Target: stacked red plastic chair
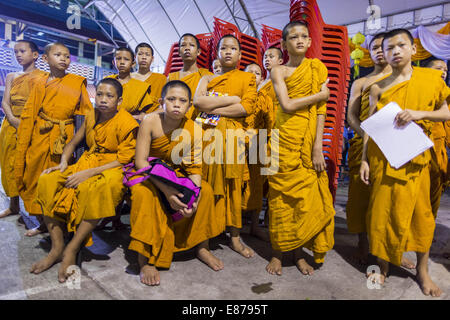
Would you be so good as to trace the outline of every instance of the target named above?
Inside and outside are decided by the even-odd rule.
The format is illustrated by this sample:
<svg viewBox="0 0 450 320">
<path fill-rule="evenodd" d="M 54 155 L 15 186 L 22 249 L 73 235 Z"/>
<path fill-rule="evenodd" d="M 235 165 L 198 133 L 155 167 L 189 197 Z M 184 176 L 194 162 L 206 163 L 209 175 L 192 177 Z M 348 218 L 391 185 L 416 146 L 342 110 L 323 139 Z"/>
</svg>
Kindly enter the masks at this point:
<svg viewBox="0 0 450 320">
<path fill-rule="evenodd" d="M 212 37 L 211 46 L 211 61 L 217 58 L 217 45 L 221 37 L 228 34 L 232 34 L 240 41 L 242 50 L 241 51 L 241 59 L 238 68 L 242 71 L 249 63 L 255 62 L 262 66 L 262 48 L 263 46 L 260 40 L 240 32 L 236 25 L 214 17 L 214 29 Z"/>
<path fill-rule="evenodd" d="M 195 36 L 199 39 L 201 51 L 200 55 L 197 59 L 197 63 L 199 67 L 203 68 L 210 69 L 210 65 L 211 59 L 210 61 L 211 51 L 210 53 L 212 34 L 210 33 L 206 33 L 202 34 L 198 34 Z M 179 71 L 183 66 L 182 58 L 179 54 L 179 48 L 178 41 L 171 46 L 171 48 L 166 64 L 164 73 L 167 77 L 169 73 Z"/>
<path fill-rule="evenodd" d="M 300 20 L 307 23 L 312 40 L 312 44 L 306 55 L 307 57 L 320 59 L 327 67 L 330 81 L 328 86 L 330 90 L 330 98 L 327 105 L 327 114 L 323 138 L 323 149 L 325 154 L 330 185 L 330 189 L 335 200 L 338 181 L 339 169 L 342 159 L 343 134 L 348 91 L 348 83 L 350 79 L 350 53 L 348 43 L 348 33 L 346 27 L 331 25 L 324 23 L 318 6 L 316 0 L 291 0 L 290 9 L 290 21 Z"/>
</svg>

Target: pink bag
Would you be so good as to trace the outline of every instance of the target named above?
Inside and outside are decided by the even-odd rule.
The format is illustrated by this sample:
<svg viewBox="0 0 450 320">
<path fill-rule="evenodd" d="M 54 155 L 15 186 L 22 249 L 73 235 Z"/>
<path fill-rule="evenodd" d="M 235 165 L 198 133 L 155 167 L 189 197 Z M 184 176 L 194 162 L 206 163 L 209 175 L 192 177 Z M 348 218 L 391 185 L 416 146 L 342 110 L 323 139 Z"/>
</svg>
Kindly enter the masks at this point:
<svg viewBox="0 0 450 320">
<path fill-rule="evenodd" d="M 186 176 L 179 177 L 173 168 L 162 160 L 154 157 L 150 157 L 147 159 L 150 164 L 149 166 L 133 172 L 134 166 L 134 162 L 129 163 L 123 167 L 124 175 L 123 183 L 128 187 L 138 184 L 150 178 L 151 176 L 172 187 L 179 191 L 184 196 L 179 200 L 187 205 L 190 210 L 193 204 L 198 198 L 200 193 L 201 187 L 199 187 L 188 177 L 186 172 L 182 173 Z M 179 211 L 173 210 L 162 192 L 160 192 L 161 198 L 167 210 L 171 214 L 173 221 L 177 221 L 184 217 Z M 133 176 L 139 176 L 136 178 L 131 180 Z"/>
</svg>

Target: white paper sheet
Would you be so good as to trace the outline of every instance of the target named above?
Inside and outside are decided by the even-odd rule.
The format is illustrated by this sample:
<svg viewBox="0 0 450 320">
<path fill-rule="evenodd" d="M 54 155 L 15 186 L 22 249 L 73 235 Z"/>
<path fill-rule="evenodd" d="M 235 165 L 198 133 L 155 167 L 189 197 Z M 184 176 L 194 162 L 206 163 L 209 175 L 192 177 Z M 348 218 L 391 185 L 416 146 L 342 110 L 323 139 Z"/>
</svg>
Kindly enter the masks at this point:
<svg viewBox="0 0 450 320">
<path fill-rule="evenodd" d="M 361 123 L 361 127 L 374 141 L 378 146 L 392 167 L 397 169 L 414 158 L 433 146 L 433 142 L 426 136 L 421 127 L 412 121 L 405 126 L 400 128 L 395 126 L 395 117 L 402 110 L 397 103 L 391 102 L 377 112 L 372 116 Z"/>
</svg>

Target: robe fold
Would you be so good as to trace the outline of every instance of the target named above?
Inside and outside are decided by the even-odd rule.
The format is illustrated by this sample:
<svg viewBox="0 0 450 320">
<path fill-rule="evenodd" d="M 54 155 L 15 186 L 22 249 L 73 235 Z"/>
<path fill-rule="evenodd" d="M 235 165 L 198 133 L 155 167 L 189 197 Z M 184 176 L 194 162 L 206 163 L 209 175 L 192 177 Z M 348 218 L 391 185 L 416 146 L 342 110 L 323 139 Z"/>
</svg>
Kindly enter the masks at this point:
<svg viewBox="0 0 450 320">
<path fill-rule="evenodd" d="M 37 202 L 41 207 L 44 215 L 66 223 L 68 232 L 74 232 L 82 220 L 92 220 L 114 216 L 116 206 L 122 201 L 126 188 L 123 184 L 123 177 L 122 166 L 105 170 L 100 174 L 94 176 L 79 184 L 77 188 L 65 188 L 64 186 L 68 177 L 78 172 L 102 166 L 117 160 L 122 165 L 129 163 L 134 158 L 138 123 L 129 113 L 121 108 L 113 118 L 101 123 L 95 123 L 99 116 L 98 111 L 91 110 L 86 117 L 86 142 L 89 148 L 74 165 L 69 166 L 63 173 L 58 170 L 41 176 L 38 181 L 37 194 Z M 90 237 L 87 245 L 93 244 Z"/>
<path fill-rule="evenodd" d="M 432 138 L 434 145 L 433 149 L 431 151 L 430 174 L 430 195 L 433 214 L 436 218 L 440 203 L 441 197 L 447 183 L 448 177 L 448 159 L 446 145 L 446 136 L 445 123 L 441 122 L 438 122 L 433 125 L 431 138 Z"/>
<path fill-rule="evenodd" d="M 238 228 L 242 228 L 242 219 L 241 215 L 243 178 L 245 167 L 245 150 L 244 127 L 246 117 L 236 118 L 230 118 L 221 116 L 216 127 L 204 125 L 205 133 L 204 142 L 204 152 L 203 159 L 211 155 L 217 158 L 222 157 L 222 161 L 215 161 L 209 164 L 204 163 L 203 170 L 203 178 L 210 184 L 214 191 L 216 198 L 216 208 L 217 214 L 226 217 L 226 225 Z M 247 112 L 247 117 L 253 113 L 256 103 L 257 94 L 255 77 L 253 74 L 235 69 L 212 79 L 207 86 L 207 91 L 210 92 L 214 91 L 224 95 L 233 96 L 239 96 L 241 99 L 241 104 Z M 222 133 L 223 142 L 215 141 L 216 137 L 211 135 L 209 129 L 216 129 Z M 209 151 L 209 147 L 214 145 L 218 146 L 222 145 L 222 153 L 216 155 L 216 150 Z M 231 133 L 235 133 L 238 137 L 234 139 L 227 137 L 227 129 Z M 231 152 L 227 153 L 227 141 L 229 151 L 233 148 L 234 152 L 234 157 L 232 157 Z M 238 132 L 242 132 L 242 136 L 239 136 Z"/>
<path fill-rule="evenodd" d="M 208 69 L 203 68 L 199 68 L 197 72 L 190 74 L 180 79 L 180 71 L 169 73 L 168 78 L 169 81 L 176 80 L 180 80 L 186 83 L 189 87 L 191 91 L 192 100 L 193 99 L 199 82 L 203 76 L 208 75 L 213 75 Z M 191 106 L 187 113 L 186 112 L 186 117 L 195 121 L 198 114 L 198 112 L 192 104 Z"/>
<path fill-rule="evenodd" d="M 16 181 L 14 173 L 14 167 L 16 147 L 17 137 L 17 129 L 10 124 L 5 117 L 3 120 L 0 132 L 0 157 L 1 179 L 4 190 L 8 197 L 15 197 L 19 195 L 16 184 Z M 10 105 L 13 115 L 19 119 L 25 104 L 31 92 L 33 84 L 37 78 L 46 75 L 46 72 L 36 69 L 34 71 L 17 76 L 13 81 L 10 92 Z"/>
<path fill-rule="evenodd" d="M 260 148 L 264 148 L 265 147 L 259 144 L 259 129 L 267 129 L 267 142 L 274 123 L 273 114 L 273 101 L 265 89 L 258 92 L 255 110 L 250 116 L 246 118 L 246 129 L 249 130 L 254 129 L 255 137 L 246 143 L 248 175 L 248 179 L 243 178 L 246 182 L 244 185 L 242 199 L 242 209 L 244 210 L 260 212 L 262 210 L 263 192 L 264 183 L 268 180 L 265 175 L 261 175 L 261 168 L 265 166 L 261 162 L 258 155 L 258 163 L 251 165 L 249 156 L 250 148 L 250 143 L 257 143 L 259 148 L 254 150 L 258 153 Z"/>
<path fill-rule="evenodd" d="M 329 188 L 327 172 L 316 172 L 313 167 L 312 160 L 312 151 L 316 135 L 317 119 L 318 114 L 326 114 L 326 106 L 325 102 L 291 113 L 285 113 L 280 106 L 278 100 L 274 102 L 277 106 L 276 121 L 270 142 L 271 146 L 278 140 L 279 147 L 272 150 L 272 165 L 278 161 L 278 170 L 272 170 L 268 176 L 269 184 L 269 204 L 270 208 L 269 223 L 270 238 L 273 249 L 284 252 L 301 247 L 305 247 L 313 251 L 315 263 L 323 263 L 327 251 L 331 250 L 334 244 L 334 215 L 333 200 Z M 327 78 L 327 70 L 324 64 L 317 59 L 309 59 L 305 58 L 292 75 L 285 79 L 289 97 L 293 99 L 319 93 L 322 84 Z"/>
<path fill-rule="evenodd" d="M 348 153 L 349 178 L 348 197 L 346 208 L 347 225 L 350 233 L 366 233 L 366 214 L 369 202 L 370 187 L 363 183 L 360 177 L 360 171 L 363 143 L 363 139 L 356 131 L 354 137 L 349 141 L 350 145 Z M 369 111 L 370 85 L 361 93 L 361 99 L 359 120 L 362 122 L 368 118 Z M 389 76 L 388 74 L 377 79 L 375 83 Z"/>
<path fill-rule="evenodd" d="M 431 157 L 430 149 L 416 157 L 398 169 L 392 168 L 376 144 L 369 138 L 368 147 L 368 158 L 370 169 L 371 192 L 367 216 L 367 229 L 371 254 L 396 265 L 400 265 L 403 253 L 408 251 L 423 252 L 428 252 L 432 243 L 435 226 L 435 221 L 432 211 L 430 197 L 430 177 L 429 168 Z M 380 109 L 390 102 L 395 102 L 403 109 L 432 111 L 439 107 L 450 96 L 450 91 L 440 76 L 440 72 L 432 69 L 414 67 L 411 79 L 396 85 L 383 92 L 376 107 Z M 423 129 L 425 134 L 431 137 L 433 122 L 427 120 L 415 121 Z"/>
<path fill-rule="evenodd" d="M 140 114 L 142 112 L 147 113 L 151 113 L 159 108 L 159 104 L 158 99 L 160 98 L 162 86 L 166 83 L 164 82 L 161 87 L 161 81 L 151 82 L 146 82 L 142 81 L 132 78 L 128 82 L 122 85 L 123 89 L 122 99 L 123 99 L 122 103 L 119 105 L 119 109 L 125 109 L 130 113 L 134 115 Z M 112 75 L 111 78 L 118 79 L 118 75 Z"/>
<path fill-rule="evenodd" d="M 128 249 L 136 251 L 149 259 L 149 264 L 164 268 L 170 268 L 174 252 L 187 250 L 201 243 L 222 233 L 225 229 L 225 220 L 216 214 L 214 203 L 214 197 L 212 188 L 206 181 L 202 180 L 200 198 L 197 210 L 191 218 L 183 218 L 175 222 L 166 211 L 161 198 L 162 194 L 149 179 L 131 187 L 132 197 L 132 206 L 130 215 L 131 231 L 131 241 Z M 201 140 L 194 141 L 194 127 L 201 131 L 200 127 L 191 120 L 186 118 L 180 127 L 190 134 L 190 138 L 191 147 L 188 161 L 184 158 L 180 164 L 174 164 L 172 155 L 176 146 L 180 143 L 176 138 L 171 141 L 172 132 L 152 140 L 149 155 L 163 159 L 177 169 L 181 167 L 190 175 L 201 175 L 202 171 L 201 156 Z"/>
<path fill-rule="evenodd" d="M 74 115 L 85 115 L 92 107 L 86 88 L 86 78 L 72 74 L 67 74 L 61 78 L 57 78 L 47 82 L 49 75 L 38 78 L 25 105 L 21 116 L 21 120 L 18 130 L 17 148 L 14 167 L 15 176 L 19 194 L 24 202 L 25 208 L 31 215 L 41 215 L 41 207 L 35 202 L 38 179 L 43 170 L 59 164 L 63 148 L 72 138 L 74 134 Z"/>
</svg>

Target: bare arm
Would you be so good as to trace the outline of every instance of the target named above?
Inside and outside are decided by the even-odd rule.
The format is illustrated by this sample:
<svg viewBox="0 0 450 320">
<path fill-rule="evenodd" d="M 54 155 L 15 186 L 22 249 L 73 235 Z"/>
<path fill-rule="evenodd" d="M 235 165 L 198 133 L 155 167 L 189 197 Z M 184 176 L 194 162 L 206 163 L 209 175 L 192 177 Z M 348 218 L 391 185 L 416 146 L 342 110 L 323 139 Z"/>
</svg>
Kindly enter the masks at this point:
<svg viewBox="0 0 450 320">
<path fill-rule="evenodd" d="M 236 96 L 223 96 L 219 97 L 213 96 L 207 96 L 207 86 L 211 79 L 211 76 L 204 76 L 200 81 L 197 88 L 193 101 L 194 106 L 200 111 L 211 113 L 214 109 L 224 107 L 230 106 L 234 104 L 240 104 L 240 98 Z"/>
<path fill-rule="evenodd" d="M 19 125 L 20 121 L 20 119 L 19 118 L 14 116 L 12 112 L 11 106 L 10 91 L 12 87 L 12 83 L 15 77 L 15 73 L 9 73 L 6 78 L 5 85 L 5 89 L 2 101 L 2 108 L 5 114 L 7 120 L 11 125 L 17 129 Z"/>
<path fill-rule="evenodd" d="M 210 113 L 214 114 L 231 118 L 239 118 L 247 116 L 247 113 L 243 106 L 239 103 L 235 104 L 233 104 L 228 106 L 216 108 Z"/>
<path fill-rule="evenodd" d="M 288 93 L 287 87 L 284 80 L 285 79 L 283 66 L 278 66 L 271 70 L 271 78 L 275 92 L 280 103 L 280 105 L 284 112 L 288 113 L 292 113 L 306 108 L 312 104 L 327 100 L 329 96 L 329 90 L 324 88 L 322 85 L 322 89 L 319 93 L 304 97 L 293 99 L 289 98 Z"/>
<path fill-rule="evenodd" d="M 317 117 L 317 122 L 316 135 L 313 147 L 312 159 L 313 163 L 314 169 L 319 172 L 326 170 L 326 164 L 325 159 L 323 153 L 323 134 L 325 119 L 325 115 L 320 113 Z"/>
<path fill-rule="evenodd" d="M 349 101 L 348 108 L 347 121 L 350 127 L 362 137 L 364 133 L 360 126 L 361 123 L 359 117 L 361 106 L 362 87 L 364 82 L 363 79 L 357 79 L 353 84 L 351 89 L 351 93 Z"/>
<path fill-rule="evenodd" d="M 369 164 L 367 157 L 367 146 L 369 138 L 368 134 L 364 132 L 363 139 L 363 146 L 361 162 L 360 173 L 361 180 L 367 185 L 370 185 L 369 176 L 370 171 Z M 369 117 L 373 115 L 376 110 L 376 106 L 378 102 L 380 93 L 381 91 L 378 85 L 374 83 L 370 90 L 369 104 L 370 102 L 369 111 Z"/>
<path fill-rule="evenodd" d="M 150 149 L 152 138 L 152 129 L 155 125 L 159 119 L 159 114 L 150 114 L 144 118 L 140 125 L 136 142 L 136 146 L 135 165 L 137 170 L 142 169 L 150 165 L 147 159 L 150 154 Z M 171 207 L 175 210 L 182 210 L 188 207 L 178 199 L 184 196 L 173 188 L 150 176 L 149 180 L 160 190 L 164 193 Z"/>
<path fill-rule="evenodd" d="M 447 100 L 444 100 L 440 107 L 437 110 L 431 111 L 411 110 L 407 109 L 402 111 L 397 114 L 396 119 L 396 124 L 399 126 L 403 126 L 411 121 L 424 120 L 428 120 L 436 122 L 444 122 L 450 120 L 450 112 L 448 108 Z"/>
</svg>

